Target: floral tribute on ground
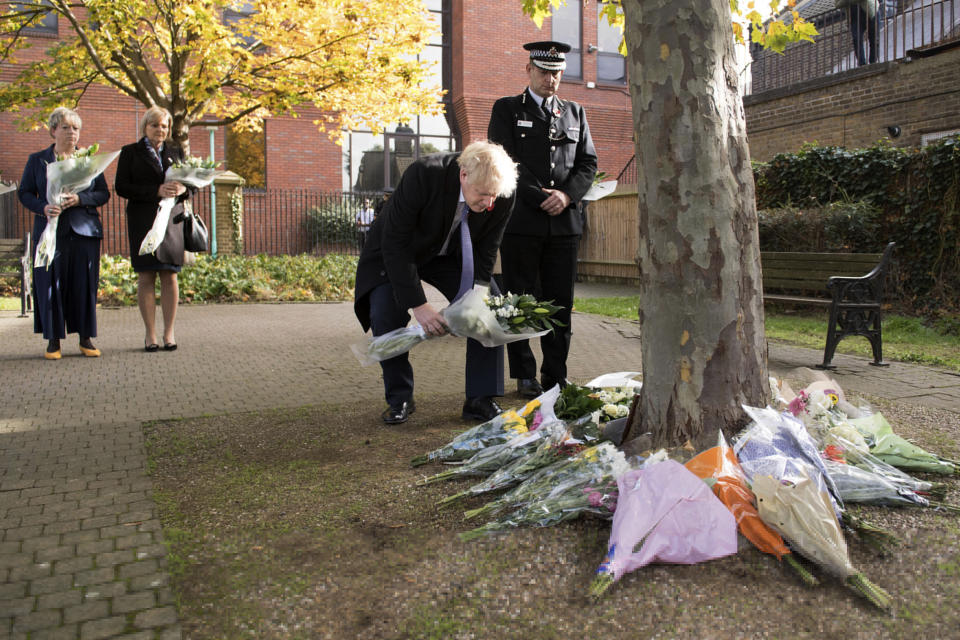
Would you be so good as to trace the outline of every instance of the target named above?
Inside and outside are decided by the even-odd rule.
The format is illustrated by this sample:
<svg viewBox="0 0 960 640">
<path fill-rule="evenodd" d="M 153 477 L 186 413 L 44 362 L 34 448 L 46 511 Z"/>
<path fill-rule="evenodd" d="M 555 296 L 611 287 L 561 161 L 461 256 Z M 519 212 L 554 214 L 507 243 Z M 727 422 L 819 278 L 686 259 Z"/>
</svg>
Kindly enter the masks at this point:
<svg viewBox="0 0 960 640">
<path fill-rule="evenodd" d="M 899 543 L 891 534 L 853 515 L 845 505 L 851 503 L 935 509 L 945 514 L 960 514 L 960 508 L 943 503 L 944 484 L 914 477 L 910 473 L 957 475 L 958 462 L 933 454 L 897 436 L 883 415 L 850 404 L 837 383 L 823 378 L 795 395 L 786 384 L 771 378 L 774 396 L 767 407 L 742 407 L 750 422 L 729 445 L 721 433 L 717 446 L 690 456 L 690 447 L 626 456 L 608 437 L 609 428 L 628 413 L 642 386 L 630 378 L 638 374 L 626 372 L 602 376 L 582 386 L 555 387 L 529 403 L 461 433 L 448 444 L 413 460 L 413 467 L 438 461 L 451 467 L 422 478 L 420 485 L 467 477 L 480 479 L 437 503 L 447 508 L 481 497 L 485 502 L 464 511 L 465 520 L 486 522 L 459 534 L 464 542 L 522 527 L 549 527 L 585 515 L 613 522 L 607 550 L 598 550 L 598 571 L 585 590 L 598 599 L 626 574 L 651 563 L 693 564 L 737 553 L 737 531 L 761 551 L 784 561 L 807 586 L 820 584 L 815 568 L 839 579 L 879 609 L 892 610 L 895 604 L 887 591 L 854 567 L 848 556 L 846 534 L 882 547 Z"/>
</svg>

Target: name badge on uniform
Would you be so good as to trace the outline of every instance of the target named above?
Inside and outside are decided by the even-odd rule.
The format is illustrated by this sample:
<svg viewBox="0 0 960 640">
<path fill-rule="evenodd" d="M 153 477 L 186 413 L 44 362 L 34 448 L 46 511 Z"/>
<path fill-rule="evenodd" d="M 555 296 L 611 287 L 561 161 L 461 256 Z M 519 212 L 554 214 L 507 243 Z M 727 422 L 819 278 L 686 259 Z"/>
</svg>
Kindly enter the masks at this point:
<svg viewBox="0 0 960 640">
<path fill-rule="evenodd" d="M 579 127 L 571 126 L 566 128 L 568 129 L 567 130 L 571 132 L 579 133 L 580 129 Z"/>
<path fill-rule="evenodd" d="M 533 126 L 533 122 L 528 120 L 518 120 L 517 122 L 517 126 L 519 127 L 532 128 Z"/>
</svg>

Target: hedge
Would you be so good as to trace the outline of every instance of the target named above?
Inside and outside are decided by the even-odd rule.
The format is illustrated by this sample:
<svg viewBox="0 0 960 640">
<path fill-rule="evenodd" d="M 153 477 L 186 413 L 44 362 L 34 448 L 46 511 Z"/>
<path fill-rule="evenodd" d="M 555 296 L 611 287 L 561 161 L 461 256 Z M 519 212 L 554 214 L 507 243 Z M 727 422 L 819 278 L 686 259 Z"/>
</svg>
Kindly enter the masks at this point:
<svg viewBox="0 0 960 640">
<path fill-rule="evenodd" d="M 881 252 L 889 241 L 897 242 L 897 298 L 903 307 L 920 312 L 941 308 L 960 309 L 960 136 L 955 136 L 921 149 L 902 149 L 883 144 L 864 149 L 848 150 L 838 147 L 806 145 L 797 154 L 778 154 L 770 162 L 754 164 L 760 222 L 760 245 L 762 250 Z"/>
</svg>

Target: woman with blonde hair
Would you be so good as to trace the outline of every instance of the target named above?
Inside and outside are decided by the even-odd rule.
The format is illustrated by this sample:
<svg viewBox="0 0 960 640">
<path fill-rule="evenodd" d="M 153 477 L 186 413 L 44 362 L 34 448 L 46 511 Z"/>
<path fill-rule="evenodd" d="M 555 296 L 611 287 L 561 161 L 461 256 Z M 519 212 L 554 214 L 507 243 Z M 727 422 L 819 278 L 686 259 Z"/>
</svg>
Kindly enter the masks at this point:
<svg viewBox="0 0 960 640">
<path fill-rule="evenodd" d="M 170 138 L 172 118 L 169 112 L 161 107 L 153 106 L 146 111 L 140 123 L 140 140 L 123 147 L 119 157 L 115 185 L 117 194 L 127 199 L 127 222 L 131 263 L 138 276 L 138 303 L 145 328 L 144 350 L 148 352 L 159 351 L 156 330 L 156 300 L 155 285 L 158 274 L 161 286 L 161 308 L 163 320 L 163 350 L 170 351 L 176 350 L 175 325 L 179 294 L 177 275 L 181 269 L 184 259 L 182 221 L 176 218 L 183 210 L 183 202 L 190 197 L 191 190 L 179 182 L 165 180 L 165 172 L 173 164 L 184 159 L 182 149 Z M 171 212 L 164 239 L 153 254 L 139 255 L 139 248 L 154 222 L 161 198 L 176 197 L 176 204 Z"/>
<path fill-rule="evenodd" d="M 18 188 L 19 200 L 35 214 L 32 235 L 32 252 L 36 253 L 36 245 L 48 223 L 57 218 L 55 253 L 51 265 L 35 267 L 33 271 L 34 331 L 49 341 L 43 357 L 49 360 L 61 360 L 61 340 L 69 333 L 78 333 L 80 350 L 86 357 L 99 357 L 101 353 L 90 340 L 97 336 L 96 315 L 96 301 L 99 279 L 100 245 L 103 234 L 102 224 L 97 209 L 109 200 L 110 195 L 103 174 L 97 176 L 90 187 L 78 193 L 62 193 L 59 204 L 47 202 L 47 165 L 56 161 L 58 157 L 68 157 L 76 151 L 82 123 L 78 113 L 61 106 L 52 112 L 48 125 L 54 143 L 48 148 L 30 155 Z"/>
</svg>

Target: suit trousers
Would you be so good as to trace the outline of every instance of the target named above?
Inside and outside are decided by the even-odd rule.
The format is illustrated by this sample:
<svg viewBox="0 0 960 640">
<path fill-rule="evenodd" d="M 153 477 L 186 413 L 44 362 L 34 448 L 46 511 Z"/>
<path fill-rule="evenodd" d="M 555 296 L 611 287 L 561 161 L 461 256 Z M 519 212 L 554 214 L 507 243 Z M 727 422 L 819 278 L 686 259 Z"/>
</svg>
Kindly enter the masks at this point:
<svg viewBox="0 0 960 640">
<path fill-rule="evenodd" d="M 571 340 L 571 314 L 577 269 L 577 256 L 580 237 L 575 235 L 551 236 L 529 236 L 505 234 L 500 248 L 504 287 L 508 292 L 534 294 L 540 301 L 551 301 L 562 308 L 553 318 L 564 324 L 540 338 L 543 360 L 540 370 L 542 379 L 551 384 L 567 378 L 566 362 Z M 528 340 L 507 344 L 510 378 L 536 378 L 536 361 Z"/>
<path fill-rule="evenodd" d="M 65 219 L 58 224 L 56 247 L 53 261 L 49 268 L 36 266 L 33 270 L 34 318 L 34 333 L 41 333 L 46 340 L 63 339 L 69 333 L 78 333 L 80 338 L 97 337 L 96 302 L 99 280 L 100 252 L 100 238 L 80 236 L 70 228 L 69 220 Z"/>
<path fill-rule="evenodd" d="M 468 339 L 466 349 L 465 378 L 465 394 L 467 398 L 501 396 L 504 391 L 503 364 L 503 347 L 486 348 L 473 339 Z M 395 297 L 392 285 L 385 283 L 374 288 L 370 293 L 370 322 L 373 335 L 378 336 L 407 325 L 410 318 L 409 310 L 401 307 Z M 396 357 L 380 362 L 384 380 L 385 398 L 390 407 L 412 399 L 414 385 L 413 370 L 406 352 Z M 436 257 L 418 269 L 420 280 L 436 287 L 449 301 L 458 293 L 461 268 L 461 259 L 459 255 Z"/>
</svg>

